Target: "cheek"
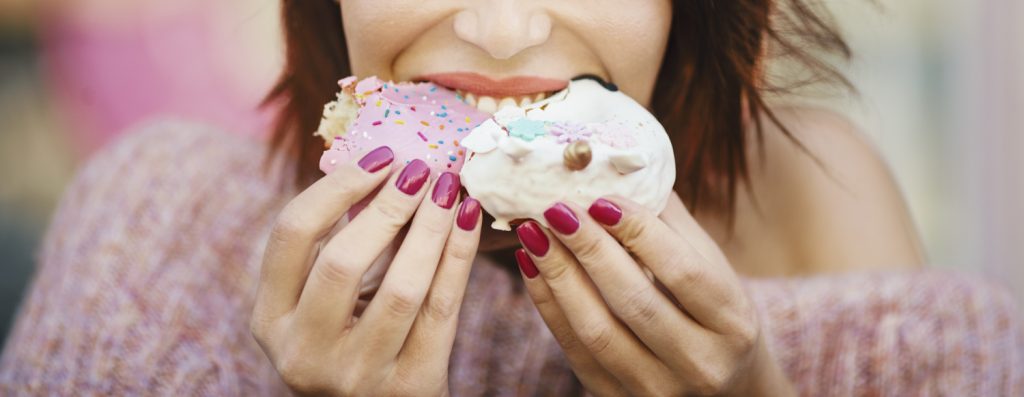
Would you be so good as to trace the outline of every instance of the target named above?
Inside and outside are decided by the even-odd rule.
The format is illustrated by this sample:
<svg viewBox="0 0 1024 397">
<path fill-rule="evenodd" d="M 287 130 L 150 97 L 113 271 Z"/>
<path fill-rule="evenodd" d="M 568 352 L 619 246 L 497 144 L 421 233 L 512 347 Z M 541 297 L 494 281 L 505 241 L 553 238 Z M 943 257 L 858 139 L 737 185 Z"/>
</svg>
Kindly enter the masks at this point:
<svg viewBox="0 0 1024 397">
<path fill-rule="evenodd" d="M 616 11 L 596 14 L 587 22 L 584 34 L 598 53 L 613 79 L 624 92 L 647 107 L 663 58 L 671 25 L 671 3 L 650 1 L 644 3 L 645 7 L 622 8 L 620 4 Z"/>
<path fill-rule="evenodd" d="M 384 2 L 369 0 L 342 0 L 341 5 L 343 25 L 353 74 L 359 76 L 376 75 L 384 80 L 391 79 L 391 66 L 395 57 L 418 38 L 421 33 L 436 25 L 448 15 L 450 1 L 433 1 L 393 0 Z"/>
</svg>

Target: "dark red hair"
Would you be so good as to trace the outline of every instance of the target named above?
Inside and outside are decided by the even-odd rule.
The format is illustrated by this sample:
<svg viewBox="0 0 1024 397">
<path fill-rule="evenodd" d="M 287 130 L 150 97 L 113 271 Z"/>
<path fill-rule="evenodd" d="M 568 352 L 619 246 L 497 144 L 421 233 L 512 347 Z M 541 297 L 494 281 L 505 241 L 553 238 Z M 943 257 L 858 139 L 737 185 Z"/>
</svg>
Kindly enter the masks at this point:
<svg viewBox="0 0 1024 397">
<path fill-rule="evenodd" d="M 673 142 L 677 164 L 676 190 L 695 211 L 702 196 L 731 210 L 738 183 L 748 180 L 747 151 L 750 130 L 760 139 L 763 129 L 761 120 L 768 120 L 777 125 L 783 134 L 793 138 L 765 102 L 765 94 L 790 87 L 772 83 L 765 75 L 766 60 L 785 59 L 805 73 L 801 82 L 826 80 L 849 85 L 836 70 L 813 54 L 835 54 L 849 59 L 850 51 L 824 10 L 806 0 L 691 0 L 674 2 L 670 36 L 651 105 L 653 114 L 663 123 Z M 283 23 L 287 50 L 285 71 L 267 98 L 267 103 L 280 106 L 270 149 L 285 155 L 296 168 L 298 186 L 303 189 L 318 176 L 318 160 L 324 148 L 321 139 L 313 135 L 318 125 L 323 105 L 335 97 L 337 80 L 350 74 L 348 56 L 338 3 L 333 0 L 283 0 Z"/>
</svg>

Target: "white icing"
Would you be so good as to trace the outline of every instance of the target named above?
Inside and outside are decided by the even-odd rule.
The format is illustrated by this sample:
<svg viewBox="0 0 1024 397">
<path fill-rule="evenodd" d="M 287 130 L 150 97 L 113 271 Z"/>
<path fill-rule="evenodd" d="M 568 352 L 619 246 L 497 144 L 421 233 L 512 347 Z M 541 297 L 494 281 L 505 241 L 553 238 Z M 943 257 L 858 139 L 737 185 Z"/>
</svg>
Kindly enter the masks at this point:
<svg viewBox="0 0 1024 397">
<path fill-rule="evenodd" d="M 573 81 L 568 88 L 547 99 L 525 107 L 521 113 L 499 112 L 494 119 L 480 126 L 462 141 L 472 154 L 461 172 L 461 179 L 468 192 L 496 219 L 491 227 L 501 230 L 510 230 L 510 222 L 517 219 L 534 219 L 546 226 L 542 212 L 558 201 L 573 202 L 585 208 L 598 198 L 611 195 L 622 195 L 658 213 L 664 209 L 675 181 L 675 167 L 671 143 L 663 127 L 646 109 L 621 92 L 611 92 L 592 80 Z M 508 137 L 504 127 L 522 117 L 537 121 L 581 123 L 591 127 L 599 123 L 603 128 L 590 129 L 594 136 L 588 140 L 592 153 L 591 163 L 582 170 L 572 171 L 565 166 L 563 158 L 567 144 L 550 135 L 537 137 L 528 142 L 518 138 Z M 621 135 L 623 128 L 637 143 L 630 147 L 613 147 L 601 139 L 602 130 L 614 129 Z"/>
</svg>

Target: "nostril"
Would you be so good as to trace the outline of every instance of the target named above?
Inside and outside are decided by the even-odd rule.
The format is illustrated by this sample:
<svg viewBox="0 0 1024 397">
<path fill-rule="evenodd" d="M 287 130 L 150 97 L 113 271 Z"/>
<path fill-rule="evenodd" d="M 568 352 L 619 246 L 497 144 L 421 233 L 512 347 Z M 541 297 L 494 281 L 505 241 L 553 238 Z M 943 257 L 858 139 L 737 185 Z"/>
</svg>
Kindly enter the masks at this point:
<svg viewBox="0 0 1024 397">
<path fill-rule="evenodd" d="M 455 15 L 453 26 L 457 37 L 474 44 L 478 44 L 478 39 L 479 35 L 478 28 L 478 18 L 475 12 L 468 10 L 464 10 Z"/>
<path fill-rule="evenodd" d="M 552 20 L 548 15 L 542 12 L 527 13 L 522 10 L 489 10 L 482 12 L 478 9 L 466 9 L 456 14 L 453 23 L 453 27 L 457 37 L 478 47 L 497 59 L 508 59 L 528 48 L 542 44 L 549 38 L 552 27 Z"/>
</svg>

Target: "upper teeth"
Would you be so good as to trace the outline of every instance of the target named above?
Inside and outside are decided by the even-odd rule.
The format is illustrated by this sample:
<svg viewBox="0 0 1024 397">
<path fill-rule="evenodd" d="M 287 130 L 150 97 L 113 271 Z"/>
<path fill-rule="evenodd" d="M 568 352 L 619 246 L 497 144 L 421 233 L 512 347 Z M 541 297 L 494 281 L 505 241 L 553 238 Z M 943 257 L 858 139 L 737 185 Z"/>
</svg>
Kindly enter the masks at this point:
<svg viewBox="0 0 1024 397">
<path fill-rule="evenodd" d="M 461 92 L 457 92 L 464 97 L 467 104 L 475 107 L 482 112 L 493 113 L 497 112 L 499 109 L 510 106 L 523 107 L 527 106 L 535 102 L 539 102 L 547 97 L 547 93 L 539 93 L 535 95 L 527 96 L 502 97 L 498 98 L 490 96 L 480 96 L 470 93 L 465 93 Z"/>
</svg>

